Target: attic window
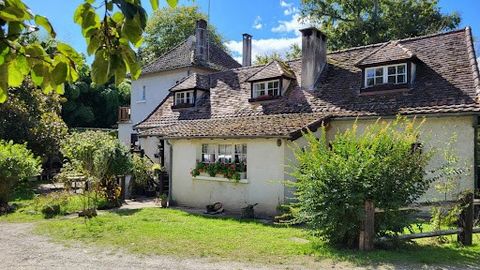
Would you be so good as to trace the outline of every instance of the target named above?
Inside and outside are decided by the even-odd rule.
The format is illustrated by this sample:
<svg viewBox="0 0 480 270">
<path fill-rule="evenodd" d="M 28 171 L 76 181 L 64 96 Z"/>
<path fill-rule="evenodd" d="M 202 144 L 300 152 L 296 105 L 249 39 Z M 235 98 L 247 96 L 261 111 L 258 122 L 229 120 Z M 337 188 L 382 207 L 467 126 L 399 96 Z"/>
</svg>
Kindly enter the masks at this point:
<svg viewBox="0 0 480 270">
<path fill-rule="evenodd" d="M 194 104 L 194 92 L 192 91 L 184 91 L 180 92 L 176 92 L 175 95 L 175 105 L 192 104 Z"/>
<path fill-rule="evenodd" d="M 385 66 L 366 68 L 365 71 L 365 79 L 364 84 L 366 88 L 384 84 L 403 84 L 407 83 L 407 63 L 403 63 L 399 64 Z"/>
<path fill-rule="evenodd" d="M 281 95 L 280 88 L 280 84 L 279 80 L 270 80 L 272 81 L 267 81 L 257 82 L 253 83 L 253 93 L 252 91 L 253 98 L 268 97 L 274 97 L 279 96 Z"/>
</svg>

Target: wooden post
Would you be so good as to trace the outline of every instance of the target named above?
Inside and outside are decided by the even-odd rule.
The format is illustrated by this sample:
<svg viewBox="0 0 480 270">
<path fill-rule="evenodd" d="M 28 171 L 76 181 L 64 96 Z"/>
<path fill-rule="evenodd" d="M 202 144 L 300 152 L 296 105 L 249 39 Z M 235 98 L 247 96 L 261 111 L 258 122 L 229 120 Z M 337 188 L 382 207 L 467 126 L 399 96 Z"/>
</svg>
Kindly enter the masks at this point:
<svg viewBox="0 0 480 270">
<path fill-rule="evenodd" d="M 359 249 L 363 251 L 368 251 L 373 250 L 374 246 L 374 239 L 375 235 L 374 226 L 374 221 L 375 209 L 374 204 L 371 200 L 366 200 L 364 205 L 364 209 L 365 213 L 364 219 L 362 221 L 360 234 L 359 241 Z"/>
<path fill-rule="evenodd" d="M 462 229 L 457 238 L 459 242 L 466 246 L 471 246 L 473 241 L 473 234 L 474 212 L 474 197 L 473 193 L 468 193 L 462 200 L 462 206 L 463 208 L 459 220 L 459 224 Z"/>
<path fill-rule="evenodd" d="M 123 202 L 125 199 L 125 194 L 126 190 L 124 189 L 126 189 L 125 176 L 123 175 L 121 176 L 119 176 L 120 188 L 121 189 L 120 196 L 120 200 Z"/>
</svg>

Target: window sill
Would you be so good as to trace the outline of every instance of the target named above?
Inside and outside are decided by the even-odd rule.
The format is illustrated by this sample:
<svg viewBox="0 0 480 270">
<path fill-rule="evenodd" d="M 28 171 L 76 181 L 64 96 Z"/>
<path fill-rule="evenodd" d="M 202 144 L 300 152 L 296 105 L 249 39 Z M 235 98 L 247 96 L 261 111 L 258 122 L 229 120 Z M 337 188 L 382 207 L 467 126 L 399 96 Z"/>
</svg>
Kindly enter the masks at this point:
<svg viewBox="0 0 480 270">
<path fill-rule="evenodd" d="M 182 103 L 184 104 L 179 104 L 171 106 L 172 111 L 173 110 L 177 109 L 190 108 L 195 106 L 194 104 L 188 103 Z"/>
<path fill-rule="evenodd" d="M 195 180 L 208 181 L 225 182 L 234 183 L 247 184 L 249 183 L 248 179 L 241 179 L 237 181 L 235 180 L 222 177 L 213 177 L 207 176 L 199 175 L 192 178 Z"/>
<path fill-rule="evenodd" d="M 262 96 L 255 98 L 251 98 L 247 101 L 252 102 L 259 102 L 264 101 L 275 100 L 281 98 L 281 96 Z"/>
<path fill-rule="evenodd" d="M 407 92 L 411 90 L 412 89 L 409 84 L 385 84 L 383 85 L 379 85 L 370 87 L 362 88 L 360 90 L 360 95 L 370 95 L 383 94 L 396 93 Z"/>
<path fill-rule="evenodd" d="M 146 103 L 146 100 L 140 100 L 136 101 L 137 104 L 142 103 Z"/>
</svg>

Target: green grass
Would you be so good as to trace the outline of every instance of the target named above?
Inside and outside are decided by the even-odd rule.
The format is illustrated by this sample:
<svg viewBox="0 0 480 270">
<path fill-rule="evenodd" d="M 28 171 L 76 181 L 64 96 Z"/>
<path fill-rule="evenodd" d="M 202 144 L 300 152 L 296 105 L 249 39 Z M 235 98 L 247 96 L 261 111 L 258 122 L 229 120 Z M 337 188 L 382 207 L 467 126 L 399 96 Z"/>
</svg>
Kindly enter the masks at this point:
<svg viewBox="0 0 480 270">
<path fill-rule="evenodd" d="M 389 250 L 378 250 L 367 253 L 348 250 L 339 250 L 328 247 L 320 241 L 313 238 L 305 231 L 300 228 L 267 225 L 253 221 L 243 221 L 225 218 L 211 218 L 186 213 L 178 210 L 150 208 L 141 210 L 132 210 L 108 213 L 86 222 L 82 219 L 64 220 L 53 220 L 46 223 L 40 223 L 37 229 L 37 233 L 46 234 L 58 240 L 78 240 L 96 245 L 120 248 L 136 253 L 145 254 L 173 255 L 183 257 L 211 257 L 239 261 L 251 261 L 265 263 L 286 263 L 294 261 L 298 262 L 305 261 L 306 257 L 316 259 L 331 259 L 352 262 L 356 264 L 397 263 L 453 264 L 467 265 L 478 264 L 480 257 L 480 238 L 475 235 L 475 246 L 466 248 L 460 247 L 455 244 L 434 245 L 430 240 L 422 240 L 415 244 L 406 245 L 401 248 Z"/>
<path fill-rule="evenodd" d="M 67 192 L 55 192 L 44 195 L 35 194 L 34 187 L 39 184 L 36 182 L 23 182 L 15 189 L 12 195 L 12 199 L 9 203 L 16 208 L 15 212 L 4 215 L 0 215 L 0 222 L 29 222 L 42 220 L 44 218 L 40 210 L 45 206 L 53 203 L 60 204 L 60 211 L 59 216 L 61 216 L 80 211 L 84 208 L 85 197 L 81 195 L 73 195 Z M 99 198 L 99 204 L 103 206 L 106 202 L 105 199 Z"/>
</svg>

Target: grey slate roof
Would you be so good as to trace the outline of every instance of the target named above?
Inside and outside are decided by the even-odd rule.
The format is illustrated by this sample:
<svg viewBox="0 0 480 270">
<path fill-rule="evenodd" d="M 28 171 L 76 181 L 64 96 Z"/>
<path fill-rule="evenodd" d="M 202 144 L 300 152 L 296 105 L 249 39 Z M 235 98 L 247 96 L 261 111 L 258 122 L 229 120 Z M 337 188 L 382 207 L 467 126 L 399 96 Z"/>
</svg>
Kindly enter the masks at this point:
<svg viewBox="0 0 480 270">
<path fill-rule="evenodd" d="M 210 90 L 194 107 L 176 111 L 172 111 L 173 96 L 169 96 L 143 121 L 135 127 L 143 134 L 172 137 L 227 137 L 244 136 L 291 137 L 303 127 L 320 120 L 345 117 L 388 116 L 399 114 L 412 115 L 454 113 L 480 114 L 480 106 L 478 99 L 480 91 L 478 71 L 470 28 L 450 32 L 396 41 L 399 45 L 414 54 L 418 60 L 415 81 L 409 88 L 366 95 L 359 92 L 363 82 L 362 71 L 356 64 L 377 52 L 379 48 L 388 48 L 382 43 L 327 53 L 328 65 L 321 75 L 318 88 L 314 91 L 301 90 L 301 59 L 285 62 L 296 76 L 285 93 L 281 98 L 265 102 L 247 102 L 251 95 L 250 82 L 247 80 L 266 67 L 256 66 L 232 69 L 209 74 Z"/>
<path fill-rule="evenodd" d="M 203 67 L 218 71 L 241 67 L 241 65 L 237 62 L 227 53 L 224 50 L 213 43 L 209 43 L 209 61 L 207 62 L 202 61 L 195 55 L 195 36 L 191 36 L 160 57 L 145 65 L 142 69 L 142 75 L 157 72 L 176 69 L 186 67 Z"/>
<path fill-rule="evenodd" d="M 397 41 L 391 41 L 393 42 L 388 42 L 381 46 L 376 50 L 366 56 L 356 63 L 357 66 L 365 66 L 369 65 L 387 63 L 392 61 L 405 60 L 415 57 L 415 55 L 408 49 L 403 46 Z"/>
<path fill-rule="evenodd" d="M 277 78 L 283 76 L 289 78 L 295 79 L 295 75 L 288 65 L 282 62 L 277 60 L 273 60 L 262 68 L 262 69 L 249 78 L 248 81 L 255 81 L 268 79 Z"/>
<path fill-rule="evenodd" d="M 170 91 L 178 91 L 196 89 L 205 90 L 209 90 L 210 87 L 209 76 L 204 75 L 196 73 L 193 73 L 183 79 L 170 89 Z"/>
</svg>

